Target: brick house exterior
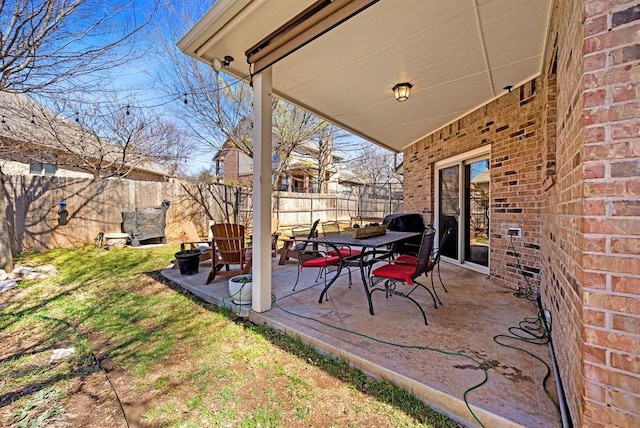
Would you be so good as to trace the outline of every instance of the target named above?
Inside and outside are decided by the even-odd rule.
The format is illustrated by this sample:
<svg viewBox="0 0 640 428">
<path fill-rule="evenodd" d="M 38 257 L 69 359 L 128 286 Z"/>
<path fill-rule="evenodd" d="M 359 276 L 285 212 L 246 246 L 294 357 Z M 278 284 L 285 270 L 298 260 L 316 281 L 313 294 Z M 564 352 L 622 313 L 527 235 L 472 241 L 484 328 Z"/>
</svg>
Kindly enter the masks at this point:
<svg viewBox="0 0 640 428">
<path fill-rule="evenodd" d="M 404 152 L 404 180 L 405 212 L 421 212 L 429 223 L 435 221 L 436 163 L 460 154 L 490 146 L 490 242 L 489 273 L 496 282 L 511 288 L 530 286 L 540 289 L 543 307 L 551 312 L 553 344 L 573 426 L 640 426 L 640 37 L 640 0 L 556 0 L 553 7 L 542 74 L 408 147 Z M 505 234 L 509 227 L 522 227 L 523 238 L 511 241 Z"/>
</svg>

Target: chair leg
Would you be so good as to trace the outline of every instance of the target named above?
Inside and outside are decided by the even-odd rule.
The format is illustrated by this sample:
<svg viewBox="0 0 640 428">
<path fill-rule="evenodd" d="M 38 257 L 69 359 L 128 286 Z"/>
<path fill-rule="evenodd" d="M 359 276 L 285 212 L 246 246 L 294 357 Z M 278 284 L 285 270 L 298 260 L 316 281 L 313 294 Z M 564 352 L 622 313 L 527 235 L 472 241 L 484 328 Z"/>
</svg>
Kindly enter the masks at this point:
<svg viewBox="0 0 640 428">
<path fill-rule="evenodd" d="M 299 280 L 301 269 L 301 265 L 299 262 L 298 266 L 297 275 L 295 283 L 293 287 L 292 291 L 295 291 L 296 288 Z"/>
<path fill-rule="evenodd" d="M 439 262 L 437 265 L 437 271 L 439 279 L 444 290 L 448 293 L 448 291 L 445 286 L 442 280 L 440 273 Z"/>
<path fill-rule="evenodd" d="M 431 282 L 433 293 L 437 299 L 438 303 L 442 306 L 443 305 L 441 301 L 438 296 L 434 286 L 433 273 L 433 269 L 431 272 L 430 278 L 431 276 Z M 427 290 L 429 291 L 428 288 Z"/>
<path fill-rule="evenodd" d="M 416 300 L 408 295 L 415 289 L 414 287 L 409 294 L 405 294 L 401 292 L 394 289 L 390 288 L 385 284 L 385 288 L 375 288 L 371 290 L 371 295 L 375 291 L 385 291 L 387 299 L 389 295 L 395 295 L 406 298 L 414 303 L 419 309 L 424 319 L 425 325 L 428 325 L 427 318 L 425 313 L 421 306 Z M 432 293 L 427 289 L 430 294 Z M 435 304 L 435 298 L 434 301 Z"/>
</svg>

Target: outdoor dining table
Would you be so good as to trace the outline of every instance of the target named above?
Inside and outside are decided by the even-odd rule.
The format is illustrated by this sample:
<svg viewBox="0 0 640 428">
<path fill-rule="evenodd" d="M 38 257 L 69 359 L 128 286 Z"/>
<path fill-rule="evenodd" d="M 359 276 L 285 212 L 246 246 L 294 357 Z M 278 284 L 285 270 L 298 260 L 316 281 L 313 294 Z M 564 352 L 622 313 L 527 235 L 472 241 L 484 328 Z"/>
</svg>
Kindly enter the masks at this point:
<svg viewBox="0 0 640 428">
<path fill-rule="evenodd" d="M 340 275 L 341 271 L 344 267 L 358 267 L 360 270 L 363 284 L 369 307 L 370 314 L 374 315 L 373 307 L 370 293 L 367 269 L 379 260 L 391 257 L 393 253 L 392 246 L 396 243 L 421 235 L 419 232 L 386 231 L 385 234 L 363 238 L 353 238 L 352 233 L 337 234 L 314 238 L 306 240 L 308 242 L 329 247 L 339 256 L 339 261 L 335 275 L 325 286 L 320 294 L 319 303 L 322 303 L 324 297 L 328 290 Z M 360 254 L 352 256 L 345 256 L 339 251 L 341 247 L 362 248 Z"/>
</svg>

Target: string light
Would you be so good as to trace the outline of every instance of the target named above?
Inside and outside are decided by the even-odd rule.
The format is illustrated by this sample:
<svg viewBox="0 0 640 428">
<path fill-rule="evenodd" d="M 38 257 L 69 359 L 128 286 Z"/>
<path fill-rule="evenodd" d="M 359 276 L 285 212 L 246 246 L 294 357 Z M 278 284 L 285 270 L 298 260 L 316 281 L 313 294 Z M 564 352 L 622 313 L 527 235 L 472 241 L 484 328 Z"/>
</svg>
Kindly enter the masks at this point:
<svg viewBox="0 0 640 428">
<path fill-rule="evenodd" d="M 213 92 L 222 91 L 252 76 L 249 74 L 233 80 L 227 81 L 226 85 L 217 87 L 213 89 L 209 88 L 205 88 L 174 94 L 170 94 L 166 96 L 156 96 L 141 100 L 136 100 L 136 106 L 140 109 L 152 109 L 164 106 L 182 98 L 182 104 L 187 105 L 189 104 L 188 100 L 189 96 L 197 97 L 200 95 L 210 94 Z M 68 120 L 73 120 L 80 124 L 80 111 L 75 111 L 68 116 L 62 115 Z M 85 103 L 97 106 L 104 104 L 109 105 L 117 104 L 117 101 L 102 101 L 98 100 Z M 126 115 L 132 115 L 132 104 L 128 104 L 124 107 L 121 107 L 120 111 L 124 109 Z M 32 111 L 31 115 L 30 124 L 36 125 L 36 115 Z M 5 124 L 12 119 L 2 115 L 1 123 Z M 152 105 L 148 104 L 150 101 L 163 100 L 167 100 Z M 83 101 L 76 100 L 77 104 Z M 20 118 L 15 121 L 20 123 Z M 105 113 L 104 117 L 108 117 Z"/>
</svg>

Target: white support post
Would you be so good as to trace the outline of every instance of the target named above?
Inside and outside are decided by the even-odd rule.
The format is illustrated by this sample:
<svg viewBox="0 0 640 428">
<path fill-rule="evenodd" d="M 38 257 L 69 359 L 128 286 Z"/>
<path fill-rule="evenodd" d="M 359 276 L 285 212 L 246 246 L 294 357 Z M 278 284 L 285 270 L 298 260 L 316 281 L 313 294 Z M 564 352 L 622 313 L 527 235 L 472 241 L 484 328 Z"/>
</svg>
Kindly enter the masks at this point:
<svg viewBox="0 0 640 428">
<path fill-rule="evenodd" d="M 252 270 L 253 276 L 252 299 L 252 309 L 257 312 L 265 312 L 271 308 L 271 275 L 272 271 L 271 260 L 271 197 L 272 185 L 271 181 L 272 171 L 272 69 L 268 68 L 257 75 L 253 78 L 254 98 L 254 113 L 253 168 L 253 231 Z"/>
</svg>

